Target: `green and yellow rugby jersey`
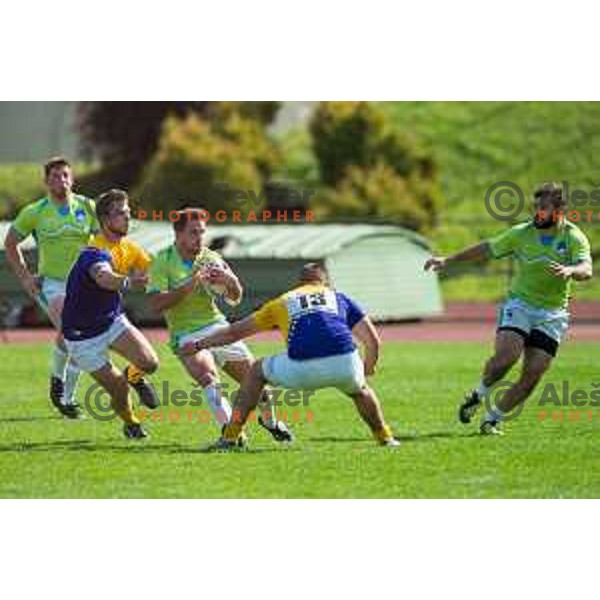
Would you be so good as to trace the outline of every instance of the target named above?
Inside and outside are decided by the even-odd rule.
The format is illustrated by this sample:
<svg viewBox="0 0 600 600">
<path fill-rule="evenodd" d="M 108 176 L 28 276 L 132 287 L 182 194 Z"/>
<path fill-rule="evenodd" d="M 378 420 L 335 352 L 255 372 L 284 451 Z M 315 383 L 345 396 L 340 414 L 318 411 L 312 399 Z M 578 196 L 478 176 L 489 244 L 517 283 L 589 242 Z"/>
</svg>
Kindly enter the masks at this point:
<svg viewBox="0 0 600 600">
<path fill-rule="evenodd" d="M 150 282 L 147 293 L 154 293 L 174 291 L 189 282 L 193 274 L 199 269 L 210 263 L 216 263 L 227 268 L 226 264 L 218 253 L 204 247 L 194 261 L 184 261 L 174 244 L 162 250 L 154 257 L 150 270 Z M 172 344 L 176 344 L 178 338 L 225 318 L 215 302 L 215 295 L 200 285 L 194 292 L 188 295 L 176 305 L 165 311 L 165 317 L 170 334 Z"/>
<path fill-rule="evenodd" d="M 98 224 L 95 215 L 95 206 L 93 201 L 83 196 L 72 194 L 67 204 L 59 205 L 47 196 L 27 205 L 21 210 L 12 224 L 13 228 L 22 239 L 32 234 L 38 247 L 38 273 L 44 277 L 65 280 L 73 264 L 76 260 L 82 248 L 87 245 L 92 233 L 98 230 Z"/>
<path fill-rule="evenodd" d="M 548 271 L 549 262 L 553 261 L 568 266 L 573 266 L 583 261 L 591 261 L 590 242 L 578 226 L 566 220 L 553 234 L 535 228 L 533 223 L 520 224 L 487 241 L 493 258 L 514 257 L 516 264 L 516 272 L 511 283 L 510 295 L 519 298 L 535 307 L 546 309 L 555 309 L 566 308 L 570 299 L 571 279 L 565 280 L 555 276 Z"/>
</svg>

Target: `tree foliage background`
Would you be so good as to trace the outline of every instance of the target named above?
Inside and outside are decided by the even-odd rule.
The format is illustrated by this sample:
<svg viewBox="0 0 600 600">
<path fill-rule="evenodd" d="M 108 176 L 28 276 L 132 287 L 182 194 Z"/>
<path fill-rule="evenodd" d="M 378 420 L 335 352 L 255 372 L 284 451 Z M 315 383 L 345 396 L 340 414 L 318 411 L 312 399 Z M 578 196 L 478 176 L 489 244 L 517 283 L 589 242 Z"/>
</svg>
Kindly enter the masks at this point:
<svg viewBox="0 0 600 600">
<path fill-rule="evenodd" d="M 323 102 L 318 105 L 310 124 L 312 144 L 318 163 L 321 181 L 325 186 L 317 212 L 324 218 L 346 218 L 394 222 L 416 230 L 426 229 L 434 225 L 442 203 L 435 165 L 427 150 L 415 139 L 400 132 L 380 108 L 368 102 Z"/>
</svg>

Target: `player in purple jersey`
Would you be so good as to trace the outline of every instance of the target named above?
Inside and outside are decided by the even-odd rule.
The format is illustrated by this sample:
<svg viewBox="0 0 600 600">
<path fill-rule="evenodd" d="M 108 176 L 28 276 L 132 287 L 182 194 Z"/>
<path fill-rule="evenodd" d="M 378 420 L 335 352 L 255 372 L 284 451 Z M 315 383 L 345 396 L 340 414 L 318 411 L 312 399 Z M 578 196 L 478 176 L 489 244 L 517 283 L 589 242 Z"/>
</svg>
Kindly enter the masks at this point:
<svg viewBox="0 0 600 600">
<path fill-rule="evenodd" d="M 144 289 L 148 280 L 147 274 L 135 271 L 129 276 L 117 272 L 112 254 L 106 250 L 94 247 L 87 247 L 82 250 L 68 277 L 65 300 L 62 315 L 62 331 L 69 354 L 73 356 L 80 368 L 89 373 L 110 395 L 114 409 L 125 423 L 124 431 L 127 438 L 138 439 L 148 436 L 133 412 L 129 394 L 129 385 L 126 374 L 117 369 L 110 361 L 109 349 L 115 351 L 144 372 L 151 374 L 158 368 L 158 358 L 153 348 L 140 331 L 129 322 L 122 309 L 122 293 L 131 288 Z M 126 194 L 119 190 L 112 190 L 100 196 L 96 204 L 96 212 L 103 231 L 120 231 L 125 235 L 128 229 L 129 215 Z"/>
</svg>

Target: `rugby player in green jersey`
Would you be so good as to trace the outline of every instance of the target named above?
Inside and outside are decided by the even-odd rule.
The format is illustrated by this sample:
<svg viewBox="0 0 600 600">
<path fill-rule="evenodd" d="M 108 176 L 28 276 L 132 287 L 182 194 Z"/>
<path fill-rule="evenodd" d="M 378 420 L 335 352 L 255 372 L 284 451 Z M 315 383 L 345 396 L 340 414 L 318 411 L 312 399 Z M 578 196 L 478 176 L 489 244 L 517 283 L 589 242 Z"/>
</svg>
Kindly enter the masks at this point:
<svg viewBox="0 0 600 600">
<path fill-rule="evenodd" d="M 150 271 L 150 282 L 148 290 L 151 305 L 156 312 L 164 314 L 171 337 L 171 346 L 189 375 L 202 386 L 214 418 L 224 426 L 231 419 L 231 405 L 220 391 L 217 365 L 240 384 L 255 361 L 246 345 L 242 341 L 182 356 L 179 351 L 188 342 L 201 339 L 217 330 L 228 327 L 228 323 L 215 301 L 218 294 L 231 305 L 239 304 L 243 291 L 239 280 L 220 255 L 206 246 L 206 224 L 202 218 L 203 210 L 190 208 L 180 211 L 180 219 L 174 222 L 175 243 L 162 250 L 154 257 Z M 257 421 L 279 442 L 291 442 L 294 438 L 285 423 L 277 419 L 273 406 L 266 393 L 260 405 L 262 414 Z"/>
<path fill-rule="evenodd" d="M 69 163 L 64 157 L 55 157 L 43 165 L 47 194 L 42 198 L 25 206 L 16 217 L 6 237 L 5 246 L 8 262 L 28 294 L 40 304 L 59 331 L 67 277 L 82 248 L 87 245 L 90 235 L 98 229 L 93 201 L 72 191 L 73 183 L 73 172 Z M 81 414 L 74 395 L 80 371 L 75 362 L 69 359 L 62 335 L 58 333 L 53 350 L 50 384 L 50 398 L 54 406 L 67 418 L 78 418 Z M 38 247 L 38 263 L 37 274 L 32 273 L 25 262 L 19 244 L 31 235 Z"/>
<path fill-rule="evenodd" d="M 565 335 L 569 324 L 568 306 L 572 280 L 581 281 L 592 278 L 592 261 L 589 241 L 579 227 L 565 219 L 566 199 L 561 185 L 546 182 L 534 192 L 534 217 L 530 222 L 519 224 L 494 238 L 477 244 L 448 257 L 434 257 L 425 262 L 425 270 L 441 271 L 451 264 L 486 259 L 512 257 L 517 266 L 508 296 L 499 309 L 494 354 L 485 364 L 479 387 L 468 394 L 459 411 L 459 420 L 464 423 L 469 423 L 493 384 L 500 381 L 522 356 L 523 364 L 519 378 L 496 403 L 495 407 L 488 406 L 481 423 L 480 430 L 483 434 L 501 434 L 500 424 L 510 412 L 527 399 L 550 366 Z"/>
</svg>

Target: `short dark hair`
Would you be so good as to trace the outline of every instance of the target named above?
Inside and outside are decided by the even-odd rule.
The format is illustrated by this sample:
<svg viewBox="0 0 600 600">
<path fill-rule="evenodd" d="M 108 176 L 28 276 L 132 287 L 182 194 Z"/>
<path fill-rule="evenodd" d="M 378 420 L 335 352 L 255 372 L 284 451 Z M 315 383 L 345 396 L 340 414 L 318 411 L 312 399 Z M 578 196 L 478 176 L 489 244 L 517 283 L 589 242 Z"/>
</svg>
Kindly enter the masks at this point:
<svg viewBox="0 0 600 600">
<path fill-rule="evenodd" d="M 176 211 L 180 216 L 177 220 L 173 219 L 173 227 L 175 232 L 180 232 L 184 230 L 188 222 L 193 221 L 201 221 L 205 222 L 206 220 L 205 216 L 207 213 L 206 209 L 199 207 L 195 207 L 183 206 Z"/>
<path fill-rule="evenodd" d="M 302 284 L 317 282 L 320 282 L 324 284 L 328 284 L 329 280 L 327 272 L 323 264 L 315 262 L 308 262 L 301 269 L 299 280 Z"/>
<path fill-rule="evenodd" d="M 124 190 L 116 189 L 111 189 L 99 195 L 95 201 L 95 205 L 96 215 L 99 221 L 104 220 L 109 217 L 111 211 L 115 204 L 128 201 L 128 194 Z"/>
<path fill-rule="evenodd" d="M 53 169 L 61 167 L 67 167 L 71 168 L 71 165 L 67 159 L 61 156 L 57 156 L 49 159 L 44 165 L 44 175 L 46 180 Z"/>
<path fill-rule="evenodd" d="M 534 192 L 534 199 L 537 200 L 543 198 L 549 198 L 554 207 L 558 209 L 566 206 L 567 202 L 563 189 L 562 184 L 554 182 L 545 182 L 537 187 Z"/>
</svg>

